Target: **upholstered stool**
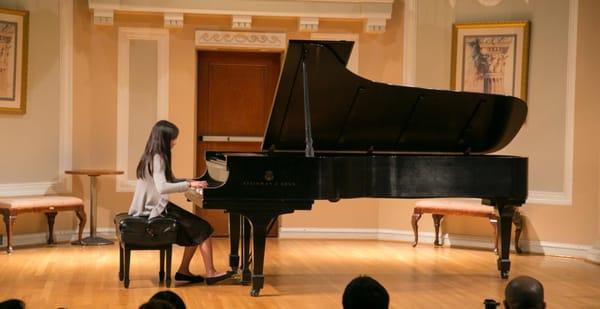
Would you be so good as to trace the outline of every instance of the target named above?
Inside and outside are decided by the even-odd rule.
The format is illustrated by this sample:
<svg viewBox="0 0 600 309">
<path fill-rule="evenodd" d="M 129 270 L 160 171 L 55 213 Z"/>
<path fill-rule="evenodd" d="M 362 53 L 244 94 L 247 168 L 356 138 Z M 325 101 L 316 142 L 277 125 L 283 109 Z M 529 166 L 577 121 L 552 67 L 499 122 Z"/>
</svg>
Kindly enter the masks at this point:
<svg viewBox="0 0 600 309">
<path fill-rule="evenodd" d="M 494 207 L 468 201 L 448 200 L 439 199 L 437 200 L 425 200 L 417 202 L 412 215 L 412 224 L 414 235 L 414 239 L 413 248 L 418 244 L 418 222 L 423 213 L 431 213 L 433 218 L 435 231 L 435 238 L 434 245 L 439 246 L 443 245 L 443 239 L 441 242 L 439 236 L 441 223 L 445 215 L 453 215 L 483 217 L 488 218 L 493 227 L 494 235 L 494 251 L 497 252 L 498 244 L 498 237 L 497 228 L 498 216 L 495 211 Z M 515 226 L 515 250 L 518 254 L 522 252 L 519 245 L 519 241 L 522 229 L 522 217 L 516 208 L 513 217 L 513 223 Z"/>
<path fill-rule="evenodd" d="M 86 222 L 86 217 L 83 206 L 83 202 L 80 198 L 68 196 L 52 196 L 24 196 L 0 198 L 0 211 L 3 215 L 6 228 L 7 240 L 7 245 L 6 249 L 9 254 L 13 251 L 12 242 L 13 226 L 16 220 L 17 215 L 24 213 L 44 213 L 47 218 L 49 232 L 47 242 L 49 244 L 54 244 L 54 236 L 53 229 L 56 215 L 58 211 L 74 211 L 79 220 L 78 241 L 81 242 L 83 230 Z"/>
<path fill-rule="evenodd" d="M 115 216 L 114 220 L 117 236 L 120 243 L 119 250 L 120 255 L 119 272 L 119 279 L 124 282 L 124 286 L 128 289 L 130 281 L 129 275 L 131 250 L 160 250 L 160 263 L 159 282 L 163 282 L 165 275 L 165 255 L 166 257 L 166 286 L 170 288 L 171 282 L 171 270 L 172 244 L 176 242 L 177 236 L 177 225 L 176 221 L 170 218 L 158 217 L 148 220 L 148 217 L 140 217 L 130 216 L 124 212 Z"/>
</svg>

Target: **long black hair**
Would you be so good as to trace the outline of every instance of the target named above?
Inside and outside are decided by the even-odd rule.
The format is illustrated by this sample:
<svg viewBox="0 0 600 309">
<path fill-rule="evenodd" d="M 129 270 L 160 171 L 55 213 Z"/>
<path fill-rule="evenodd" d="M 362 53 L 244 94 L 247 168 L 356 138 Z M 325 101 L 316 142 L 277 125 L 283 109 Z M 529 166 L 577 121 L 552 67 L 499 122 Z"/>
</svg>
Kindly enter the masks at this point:
<svg viewBox="0 0 600 309">
<path fill-rule="evenodd" d="M 174 178 L 171 167 L 171 142 L 178 137 L 179 129 L 172 123 L 165 120 L 160 120 L 154 125 L 152 129 L 141 158 L 138 164 L 136 172 L 136 177 L 139 179 L 143 179 L 145 175 L 145 169 L 147 168 L 151 177 L 153 174 L 153 159 L 155 155 L 159 155 L 164 162 L 166 179 L 171 182 L 175 179 Z"/>
</svg>

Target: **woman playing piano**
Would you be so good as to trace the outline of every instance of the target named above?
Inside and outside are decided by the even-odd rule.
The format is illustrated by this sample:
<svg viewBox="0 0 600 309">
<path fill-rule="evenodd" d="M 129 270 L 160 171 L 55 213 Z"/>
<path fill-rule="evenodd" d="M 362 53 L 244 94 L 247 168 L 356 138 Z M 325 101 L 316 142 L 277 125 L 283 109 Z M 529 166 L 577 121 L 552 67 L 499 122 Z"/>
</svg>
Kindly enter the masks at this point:
<svg viewBox="0 0 600 309">
<path fill-rule="evenodd" d="M 143 154 L 138 164 L 136 173 L 137 179 L 135 193 L 129 211 L 129 215 L 136 216 L 146 216 L 150 219 L 159 216 L 174 218 L 178 223 L 177 244 L 185 247 L 181 263 L 175 276 L 175 280 L 197 283 L 206 280 L 206 284 L 212 284 L 231 277 L 231 272 L 221 273 L 217 272 L 213 263 L 212 243 L 210 237 L 213 232 L 212 226 L 205 220 L 179 207 L 168 200 L 168 193 L 184 192 L 191 188 L 196 189 L 207 187 L 206 181 L 180 180 L 174 178 L 171 167 L 171 148 L 175 145 L 179 130 L 175 125 L 162 119 L 156 123 L 152 129 Z M 199 246 L 206 272 L 206 279 L 201 276 L 192 274 L 189 268 L 191 260 Z"/>
</svg>

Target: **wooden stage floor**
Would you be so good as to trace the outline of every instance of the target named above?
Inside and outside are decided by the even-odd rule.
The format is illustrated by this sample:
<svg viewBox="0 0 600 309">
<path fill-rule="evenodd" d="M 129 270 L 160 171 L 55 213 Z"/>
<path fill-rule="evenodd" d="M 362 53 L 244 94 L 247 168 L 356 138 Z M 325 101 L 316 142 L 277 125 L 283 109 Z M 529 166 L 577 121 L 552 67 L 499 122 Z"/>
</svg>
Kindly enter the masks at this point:
<svg viewBox="0 0 600 309">
<path fill-rule="evenodd" d="M 258 298 L 249 297 L 249 286 L 229 285 L 184 285 L 176 283 L 172 289 L 182 297 L 189 308 L 341 308 L 341 296 L 347 282 L 359 274 L 367 274 L 381 282 L 391 295 L 391 308 L 483 308 L 484 298 L 502 299 L 506 281 L 499 278 L 494 252 L 444 247 L 438 248 L 424 243 L 413 249 L 409 243 L 368 240 L 310 240 L 270 239 L 267 244 L 265 271 L 265 287 Z M 60 244 L 53 247 L 41 247 L 16 248 L 12 254 L 0 253 L 0 299 L 19 298 L 25 300 L 28 308 L 136 308 L 156 292 L 166 288 L 158 285 L 158 251 L 136 251 L 132 252 L 131 284 L 128 290 L 118 280 L 118 246 L 82 247 Z M 511 278 L 521 275 L 531 275 L 544 283 L 548 308 L 600 308 L 600 266 L 576 259 L 544 256 L 511 254 Z M 216 239 L 214 243 L 217 268 L 225 271 L 228 256 L 226 239 Z M 175 246 L 173 257 L 173 274 L 177 268 L 183 249 Z M 192 271 L 203 273 L 201 257 L 197 253 L 192 263 Z"/>
</svg>

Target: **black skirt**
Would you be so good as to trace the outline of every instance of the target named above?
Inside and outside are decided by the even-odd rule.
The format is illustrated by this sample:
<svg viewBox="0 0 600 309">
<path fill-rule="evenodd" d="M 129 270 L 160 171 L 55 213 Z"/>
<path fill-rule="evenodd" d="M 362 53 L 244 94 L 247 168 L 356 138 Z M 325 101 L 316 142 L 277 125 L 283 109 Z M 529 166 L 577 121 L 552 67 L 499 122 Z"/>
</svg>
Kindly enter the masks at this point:
<svg viewBox="0 0 600 309">
<path fill-rule="evenodd" d="M 210 223 L 188 211 L 170 202 L 167 205 L 163 214 L 166 217 L 174 219 L 178 222 L 178 227 L 177 244 L 181 246 L 193 246 L 201 244 L 213 234 L 214 230 Z"/>
</svg>

